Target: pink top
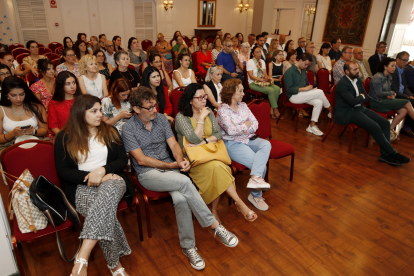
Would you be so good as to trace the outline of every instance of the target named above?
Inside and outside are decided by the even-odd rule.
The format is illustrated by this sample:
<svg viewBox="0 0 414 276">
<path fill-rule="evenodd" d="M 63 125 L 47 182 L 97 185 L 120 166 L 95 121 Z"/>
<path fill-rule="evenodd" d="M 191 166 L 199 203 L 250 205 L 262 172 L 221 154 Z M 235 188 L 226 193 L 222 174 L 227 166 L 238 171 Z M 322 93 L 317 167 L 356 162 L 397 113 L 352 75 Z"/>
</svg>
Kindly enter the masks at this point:
<svg viewBox="0 0 414 276">
<path fill-rule="evenodd" d="M 52 98 L 54 96 L 48 92 L 41 79 L 30 86 L 30 89 L 36 94 L 40 94 L 41 101 L 46 109 L 48 108 L 48 104 Z"/>
<path fill-rule="evenodd" d="M 223 103 L 218 110 L 216 118 L 219 125 L 221 129 L 222 135 L 222 140 L 230 140 L 243 143 L 248 144 L 250 136 L 251 138 L 258 128 L 258 122 L 250 110 L 244 102 L 240 102 L 238 105 L 238 112 L 234 111 L 228 104 Z M 249 121 L 253 124 L 248 128 L 244 122 Z"/>
</svg>

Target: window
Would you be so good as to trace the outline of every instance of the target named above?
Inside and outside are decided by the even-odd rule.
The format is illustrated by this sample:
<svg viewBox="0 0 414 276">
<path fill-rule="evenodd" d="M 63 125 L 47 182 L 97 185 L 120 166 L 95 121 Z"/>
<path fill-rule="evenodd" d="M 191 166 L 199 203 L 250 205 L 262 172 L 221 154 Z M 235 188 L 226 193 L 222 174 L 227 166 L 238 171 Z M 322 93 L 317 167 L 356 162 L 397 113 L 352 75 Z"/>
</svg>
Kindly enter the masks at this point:
<svg viewBox="0 0 414 276">
<path fill-rule="evenodd" d="M 147 39 L 152 40 L 154 45 L 156 40 L 155 27 L 156 23 L 155 22 L 155 5 L 154 1 L 134 0 L 135 26 L 135 33 L 138 40 L 141 41 Z"/>
</svg>

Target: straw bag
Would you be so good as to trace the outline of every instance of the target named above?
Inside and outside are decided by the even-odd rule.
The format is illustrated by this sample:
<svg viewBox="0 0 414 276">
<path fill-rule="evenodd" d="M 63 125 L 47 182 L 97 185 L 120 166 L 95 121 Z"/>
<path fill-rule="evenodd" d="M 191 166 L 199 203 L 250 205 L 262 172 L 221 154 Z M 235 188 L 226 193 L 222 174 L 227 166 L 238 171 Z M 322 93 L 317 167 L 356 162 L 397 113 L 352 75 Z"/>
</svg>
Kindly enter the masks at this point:
<svg viewBox="0 0 414 276">
<path fill-rule="evenodd" d="M 3 172 L 9 180 L 17 179 L 14 184 L 12 190 L 10 191 L 11 197 L 9 208 L 9 213 L 11 213 L 11 206 L 13 206 L 14 213 L 17 220 L 18 226 L 22 233 L 36 232 L 39 230 L 45 229 L 47 227 L 48 221 L 46 217 L 32 202 L 30 198 L 29 188 L 34 179 L 28 169 L 25 169 L 21 176 L 18 178 L 11 175 L 3 171 Z"/>
<path fill-rule="evenodd" d="M 208 162 L 214 160 L 221 161 L 227 165 L 231 165 L 231 160 L 229 156 L 223 140 L 218 141 L 215 143 L 209 143 L 194 147 L 188 147 L 187 144 L 190 144 L 183 135 L 183 151 L 187 156 L 190 162 L 194 161 L 191 167 L 194 167 Z"/>
<path fill-rule="evenodd" d="M 274 80 L 272 78 L 270 82 L 260 81 L 255 80 L 254 83 L 255 84 L 263 88 L 266 87 L 271 86 L 269 85 L 274 84 Z"/>
</svg>

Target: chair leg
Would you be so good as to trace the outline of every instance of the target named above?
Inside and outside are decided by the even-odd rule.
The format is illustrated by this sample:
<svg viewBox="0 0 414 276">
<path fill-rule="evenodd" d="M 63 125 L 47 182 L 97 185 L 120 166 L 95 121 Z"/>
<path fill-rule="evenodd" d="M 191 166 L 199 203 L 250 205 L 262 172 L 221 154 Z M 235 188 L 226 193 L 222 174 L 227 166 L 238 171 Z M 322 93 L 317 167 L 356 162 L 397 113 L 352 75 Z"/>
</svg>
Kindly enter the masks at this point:
<svg viewBox="0 0 414 276">
<path fill-rule="evenodd" d="M 21 276 L 26 276 L 24 268 L 20 255 L 20 251 L 18 247 L 18 243 L 13 234 L 12 237 L 12 242 L 14 251 L 16 258 L 18 268 Z"/>
<path fill-rule="evenodd" d="M 277 123 L 281 120 L 280 119 L 282 116 L 286 108 L 286 104 L 282 109 L 280 113 L 280 115 L 278 119 L 277 117 L 276 124 L 279 124 Z"/>
<path fill-rule="evenodd" d="M 265 180 L 268 184 L 269 182 L 269 161 L 270 163 L 269 159 L 266 165 L 266 169 Z"/>
<path fill-rule="evenodd" d="M 324 136 L 322 140 L 323 143 L 327 138 L 331 131 L 335 125 L 335 123 L 336 122 L 332 121 L 332 124 L 328 131 Z"/>
<path fill-rule="evenodd" d="M 138 199 L 136 201 L 136 209 L 137 217 L 138 227 L 140 240 L 142 243 L 143 239 L 143 235 L 142 224 L 142 220 L 140 211 L 140 207 Z"/>
<path fill-rule="evenodd" d="M 341 137 L 347 128 L 349 126 L 345 126 L 339 136 L 340 137 Z"/>
<path fill-rule="evenodd" d="M 292 153 L 291 160 L 290 176 L 290 181 L 294 180 L 293 179 L 294 163 L 294 161 L 295 153 Z"/>
<path fill-rule="evenodd" d="M 298 126 L 299 118 L 298 114 L 296 114 L 295 123 L 295 131 L 298 132 Z M 300 112 L 298 110 L 297 109 L 296 113 Z"/>
<path fill-rule="evenodd" d="M 148 238 L 151 238 L 152 236 L 151 228 L 150 217 L 149 206 L 150 208 L 148 198 L 147 196 L 143 194 L 143 196 L 145 203 L 146 218 L 147 226 Z"/>
</svg>

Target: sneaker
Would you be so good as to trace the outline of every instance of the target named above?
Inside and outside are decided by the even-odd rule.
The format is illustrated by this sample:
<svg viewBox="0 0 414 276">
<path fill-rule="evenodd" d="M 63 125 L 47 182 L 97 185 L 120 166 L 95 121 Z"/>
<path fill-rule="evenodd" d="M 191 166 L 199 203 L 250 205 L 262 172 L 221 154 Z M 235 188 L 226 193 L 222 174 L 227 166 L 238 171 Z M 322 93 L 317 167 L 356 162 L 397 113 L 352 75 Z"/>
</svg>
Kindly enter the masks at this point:
<svg viewBox="0 0 414 276">
<path fill-rule="evenodd" d="M 248 184 L 247 183 L 247 188 L 259 190 L 266 191 L 270 189 L 270 184 L 264 181 L 265 180 L 261 177 L 255 176 L 257 177 L 252 178 L 252 177 L 250 178 Z"/>
<path fill-rule="evenodd" d="M 223 244 L 228 247 L 233 247 L 237 246 L 238 242 L 238 238 L 232 233 L 228 231 L 225 227 L 220 224 L 217 228 L 213 229 L 214 233 L 214 237 L 217 235 Z"/>
<path fill-rule="evenodd" d="M 328 116 L 329 119 L 333 118 L 332 117 L 332 115 L 330 111 L 327 116 Z"/>
<path fill-rule="evenodd" d="M 401 164 L 405 164 L 410 162 L 411 160 L 411 159 L 405 156 L 400 154 L 401 153 L 395 153 L 394 156 L 395 160 L 401 163 Z"/>
<path fill-rule="evenodd" d="M 323 132 L 319 130 L 320 129 L 316 126 L 318 125 L 316 125 L 312 127 L 311 126 L 310 124 L 306 130 L 308 132 L 313 134 L 317 136 L 323 136 Z"/>
<path fill-rule="evenodd" d="M 402 166 L 402 163 L 397 160 L 395 160 L 397 159 L 393 157 L 395 156 L 389 155 L 381 155 L 378 160 L 378 161 L 382 162 L 395 166 Z"/>
<path fill-rule="evenodd" d="M 265 202 L 265 199 L 262 197 L 259 198 L 259 197 L 256 198 L 252 196 L 252 194 L 251 193 L 248 197 L 248 200 L 258 209 L 262 211 L 266 211 L 270 208 L 269 207 Z"/>
<path fill-rule="evenodd" d="M 197 270 L 201 270 L 205 268 L 205 263 L 202 257 L 198 254 L 197 249 L 195 246 L 194 248 L 184 249 L 182 249 L 183 254 L 187 256 L 189 258 L 191 266 L 195 269 Z"/>
</svg>

